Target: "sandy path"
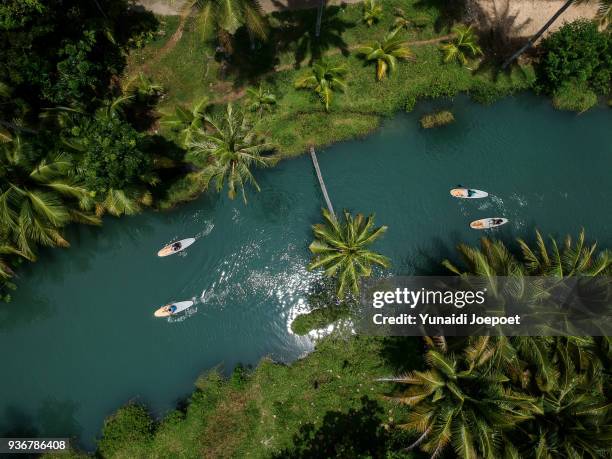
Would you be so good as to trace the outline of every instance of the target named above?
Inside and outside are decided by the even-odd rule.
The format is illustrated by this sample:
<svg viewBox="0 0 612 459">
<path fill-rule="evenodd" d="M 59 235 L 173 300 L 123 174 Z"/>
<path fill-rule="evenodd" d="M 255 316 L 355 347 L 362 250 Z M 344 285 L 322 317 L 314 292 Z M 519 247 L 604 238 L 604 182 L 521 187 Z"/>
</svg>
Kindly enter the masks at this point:
<svg viewBox="0 0 612 459">
<path fill-rule="evenodd" d="M 480 24 L 483 28 L 502 23 L 503 29 L 507 31 L 508 35 L 515 37 L 526 37 L 534 35 L 565 2 L 565 0 L 471 0 L 468 7 L 468 11 Z M 580 18 L 592 19 L 596 16 L 598 7 L 596 1 L 592 0 L 585 3 L 573 4 L 552 24 L 547 33 L 553 32 L 562 26 L 564 22 L 570 22 Z"/>
</svg>

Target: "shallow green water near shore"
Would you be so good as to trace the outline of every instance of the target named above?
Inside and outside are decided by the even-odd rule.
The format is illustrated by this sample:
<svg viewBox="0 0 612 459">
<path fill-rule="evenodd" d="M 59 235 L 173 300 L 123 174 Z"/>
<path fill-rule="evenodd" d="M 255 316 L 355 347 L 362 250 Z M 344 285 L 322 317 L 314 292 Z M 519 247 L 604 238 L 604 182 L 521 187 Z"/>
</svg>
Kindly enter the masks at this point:
<svg viewBox="0 0 612 459">
<path fill-rule="evenodd" d="M 105 417 L 130 399 L 147 403 L 159 416 L 192 390 L 194 380 L 201 371 L 219 365 L 230 371 L 238 362 L 254 364 L 265 355 L 287 362 L 313 349 L 310 339 L 293 336 L 288 326 L 292 317 L 305 307 L 306 292 L 318 277 L 305 270 L 311 236 L 310 225 L 319 221 L 322 199 L 309 158 L 304 155 L 257 174 L 263 192 L 251 195 L 248 206 L 210 194 L 168 213 L 149 212 L 132 218 L 106 219 L 103 228 L 78 228 L 69 233 L 72 249 L 45 252 L 38 263 L 23 268 L 18 279 L 19 288 L 11 305 L 0 305 L 0 346 L 4 349 L 0 382 L 0 434 L 61 436 L 78 435 L 85 447 L 91 448 Z M 452 255 L 452 247 L 459 241 L 476 242 L 480 234 L 468 228 L 470 220 L 493 216 L 505 216 L 512 222 L 493 234 L 503 238 L 530 237 L 535 227 L 552 234 L 576 233 L 584 226 L 590 239 L 597 239 L 602 246 L 612 247 L 612 143 L 612 110 L 602 108 L 580 115 L 554 111 L 546 100 L 522 95 L 485 108 L 463 99 L 421 105 L 415 113 L 397 116 L 368 138 L 319 149 L 319 161 L 335 208 L 376 214 L 377 222 L 390 228 L 376 247 L 392 259 L 394 272 L 404 274 L 437 268 L 441 259 Z M 427 132 L 418 126 L 418 116 L 434 106 L 453 109 L 457 123 Z M 152 311 L 166 302 L 195 298 L 198 304 L 180 319 L 153 319 Z M 491 199 L 467 202 L 452 199 L 447 191 L 459 183 L 490 191 Z M 194 236 L 198 241 L 183 254 L 163 259 L 154 256 L 158 249 L 171 240 Z"/>
</svg>

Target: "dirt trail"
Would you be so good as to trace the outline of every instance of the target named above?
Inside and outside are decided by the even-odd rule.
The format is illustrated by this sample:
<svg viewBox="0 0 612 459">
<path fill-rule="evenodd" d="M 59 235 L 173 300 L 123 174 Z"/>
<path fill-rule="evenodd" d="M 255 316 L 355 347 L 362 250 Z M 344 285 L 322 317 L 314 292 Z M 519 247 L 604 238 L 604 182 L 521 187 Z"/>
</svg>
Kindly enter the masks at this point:
<svg viewBox="0 0 612 459">
<path fill-rule="evenodd" d="M 139 71 L 145 73 L 149 67 L 157 63 L 161 58 L 172 50 L 180 40 L 182 37 L 186 21 L 191 12 L 191 8 L 187 5 L 183 5 L 180 15 L 180 21 L 176 30 L 170 38 L 150 60 L 146 62 L 140 67 Z"/>
</svg>

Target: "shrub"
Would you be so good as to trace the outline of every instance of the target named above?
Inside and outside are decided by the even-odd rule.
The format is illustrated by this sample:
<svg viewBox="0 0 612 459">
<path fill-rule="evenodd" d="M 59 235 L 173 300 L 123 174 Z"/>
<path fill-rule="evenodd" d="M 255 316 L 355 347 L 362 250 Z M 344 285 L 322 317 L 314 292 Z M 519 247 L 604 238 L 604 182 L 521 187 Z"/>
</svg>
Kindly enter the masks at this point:
<svg viewBox="0 0 612 459">
<path fill-rule="evenodd" d="M 98 442 L 98 452 L 104 457 L 111 457 L 117 453 L 121 452 L 125 454 L 130 448 L 140 446 L 146 445 L 152 438 L 154 424 L 152 419 L 147 410 L 143 406 L 135 404 L 129 404 L 119 409 L 114 415 L 105 420 L 102 432 L 102 437 Z"/>
<path fill-rule="evenodd" d="M 610 82 L 612 75 L 612 35 L 604 33 L 598 31 L 596 24 L 583 20 L 579 20 L 566 24 L 547 38 L 542 44 L 544 54 L 538 69 L 539 86 L 547 92 L 553 94 L 564 86 L 570 83 L 575 84 L 581 87 L 587 86 L 596 93 L 608 93 L 610 89 Z"/>
<path fill-rule="evenodd" d="M 453 115 L 450 111 L 445 110 L 423 116 L 420 120 L 421 126 L 427 129 L 442 126 L 454 122 L 455 119 Z"/>
<path fill-rule="evenodd" d="M 565 110 L 583 112 L 597 104 L 597 95 L 588 87 L 584 84 L 581 85 L 576 83 L 567 83 L 555 92 L 553 96 L 553 103 L 554 107 L 561 110 Z"/>
<path fill-rule="evenodd" d="M 407 112 L 411 112 L 414 108 L 416 104 L 417 100 L 416 96 L 413 94 L 409 94 L 406 99 L 405 106 L 405 111 Z"/>
<path fill-rule="evenodd" d="M 350 310 L 346 305 L 342 304 L 315 309 L 309 313 L 298 315 L 291 324 L 291 329 L 293 333 L 300 336 L 307 335 L 310 331 L 325 328 L 340 319 L 349 316 Z"/>
<path fill-rule="evenodd" d="M 139 182 L 141 177 L 150 173 L 152 169 L 152 160 L 143 150 L 143 135 L 134 130 L 132 126 L 116 117 L 99 116 L 94 118 L 85 120 L 82 124 L 73 128 L 70 132 L 79 142 L 82 153 L 79 164 L 82 171 L 82 177 L 88 189 L 96 191 L 105 191 L 109 189 L 122 189 Z"/>
</svg>

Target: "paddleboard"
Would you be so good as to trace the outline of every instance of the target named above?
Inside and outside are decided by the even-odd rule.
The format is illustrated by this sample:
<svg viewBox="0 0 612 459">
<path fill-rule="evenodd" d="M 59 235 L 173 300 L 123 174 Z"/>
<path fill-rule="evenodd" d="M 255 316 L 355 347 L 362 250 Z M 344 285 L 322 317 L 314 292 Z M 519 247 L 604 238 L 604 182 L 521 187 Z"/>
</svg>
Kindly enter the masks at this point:
<svg viewBox="0 0 612 459">
<path fill-rule="evenodd" d="M 175 315 L 194 305 L 194 301 L 182 301 L 180 302 L 172 303 L 164 306 L 155 311 L 154 314 L 155 317 L 166 317 L 170 316 Z M 174 305 L 176 308 L 172 313 L 170 309 Z"/>
<path fill-rule="evenodd" d="M 177 241 L 167 245 L 160 250 L 157 255 L 160 257 L 165 257 L 182 251 L 193 244 L 197 240 L 194 238 L 188 238 L 183 240 Z"/>
<path fill-rule="evenodd" d="M 488 193 L 485 191 L 473 189 L 463 188 L 455 188 L 450 190 L 450 195 L 457 198 L 466 199 L 473 199 L 484 198 L 488 196 Z"/>
<path fill-rule="evenodd" d="M 488 218 L 472 221 L 469 226 L 473 229 L 478 229 L 478 230 L 494 228 L 506 224 L 509 220 L 505 218 L 496 217 L 492 218 Z"/>
</svg>

